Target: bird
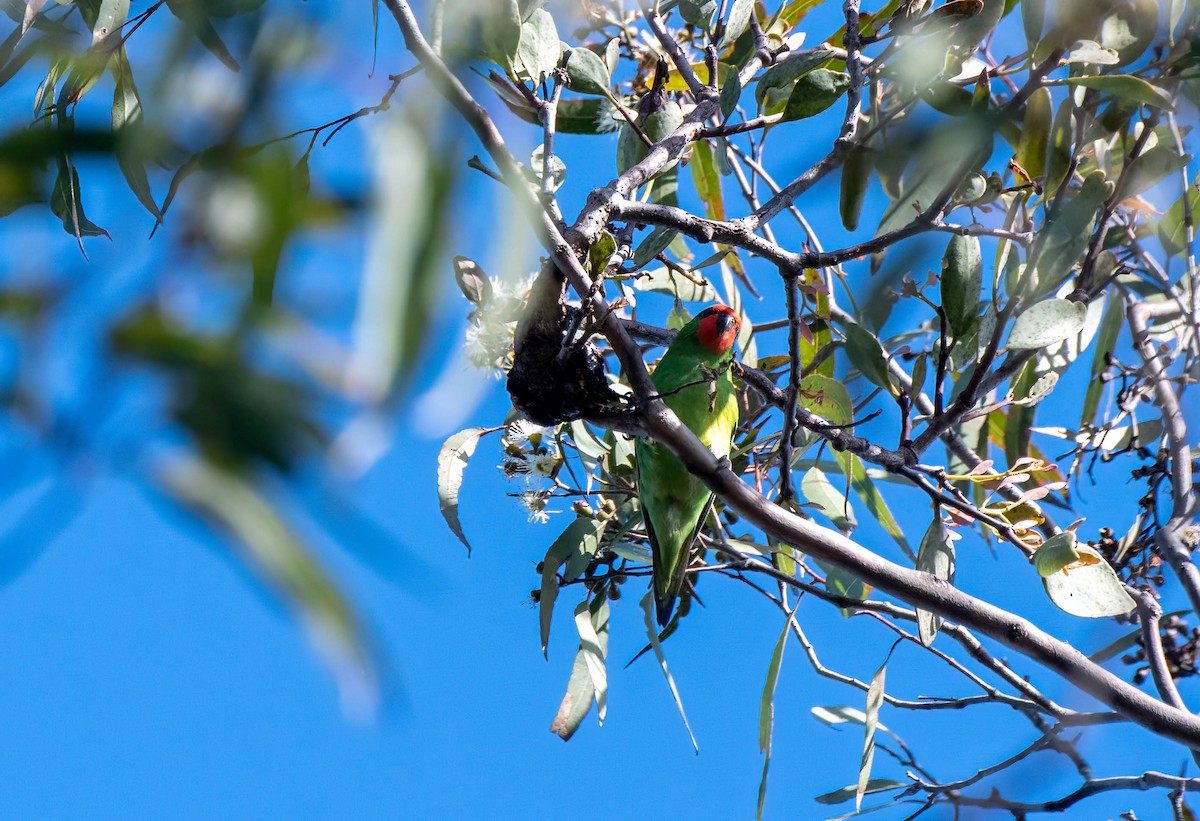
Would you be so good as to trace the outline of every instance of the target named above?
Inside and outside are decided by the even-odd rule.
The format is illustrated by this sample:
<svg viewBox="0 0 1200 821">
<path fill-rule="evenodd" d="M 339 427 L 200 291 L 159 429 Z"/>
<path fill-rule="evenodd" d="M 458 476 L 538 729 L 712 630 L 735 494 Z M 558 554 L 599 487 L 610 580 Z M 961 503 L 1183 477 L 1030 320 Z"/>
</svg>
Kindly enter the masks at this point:
<svg viewBox="0 0 1200 821">
<path fill-rule="evenodd" d="M 702 311 L 678 332 L 651 375 L 658 396 L 715 456 L 728 458 L 740 414 L 730 370 L 734 346 L 741 324 L 736 312 L 727 306 L 717 304 Z M 654 599 L 658 624 L 667 626 L 681 591 L 693 545 L 707 518 L 714 494 L 662 444 L 640 437 L 634 446 L 638 493 L 652 557 Z"/>
</svg>

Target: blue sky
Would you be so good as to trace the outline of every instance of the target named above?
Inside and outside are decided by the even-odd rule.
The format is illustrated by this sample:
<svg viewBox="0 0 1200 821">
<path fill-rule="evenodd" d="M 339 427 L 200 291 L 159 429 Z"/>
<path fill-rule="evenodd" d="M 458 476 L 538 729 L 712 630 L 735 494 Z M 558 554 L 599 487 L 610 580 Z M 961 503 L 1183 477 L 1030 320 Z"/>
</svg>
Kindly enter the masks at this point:
<svg viewBox="0 0 1200 821">
<path fill-rule="evenodd" d="M 762 762 L 757 749 L 759 694 L 781 622 L 777 612 L 734 585 L 708 584 L 703 609 L 666 646 L 701 752 L 695 756 L 653 660 L 620 668 L 643 644 L 639 596 L 628 593 L 613 609 L 608 720 L 601 729 L 591 715 L 566 745 L 547 731 L 565 685 L 577 640 L 566 612 L 557 614 L 548 662 L 540 657 L 536 610 L 528 601 L 536 564 L 566 519 L 530 526 L 500 478 L 496 440 L 484 440 L 469 468 L 462 502 L 464 527 L 477 548 L 470 559 L 439 517 L 433 477 L 437 448 L 452 429 L 437 429 L 418 398 L 445 375 L 468 309 L 446 288 L 428 357 L 395 420 L 396 444 L 365 476 L 345 484 L 310 470 L 277 496 L 360 611 L 382 660 L 383 703 L 374 722 L 351 721 L 339 707 L 337 689 L 288 613 L 210 532 L 141 483 L 121 444 L 135 440 L 152 404 L 152 382 L 123 387 L 98 437 L 103 458 L 62 461 L 28 448 L 28 433 L 5 422 L 0 438 L 13 468 L 0 505 L 0 777 L 0 809 L 6 817 L 87 818 L 573 818 L 581 816 L 734 818 L 751 816 Z M 109 168 L 90 170 L 89 212 L 114 238 L 87 241 L 88 262 L 47 212 L 30 208 L 0 223 L 0 245 L 11 277 L 51 268 L 73 287 L 45 362 L 47 391 L 63 406 L 86 415 L 105 377 L 96 342 L 105 317 L 145 287 L 167 245 L 145 237 L 150 224 Z M 811 718 L 812 704 L 862 705 L 862 695 L 817 677 L 791 642 L 779 684 L 768 818 L 836 815 L 811 798 L 854 781 L 862 740 L 859 727 L 836 732 Z M 322 25 L 321 58 L 289 90 L 288 125 L 309 126 L 378 100 L 389 72 L 409 67 L 387 18 L 382 19 L 379 72 L 369 78 L 369 5 L 309 2 L 302 13 Z M 1008 709 L 987 706 L 974 712 L 912 715 L 885 708 L 881 720 L 913 745 L 922 763 L 942 778 L 962 777 L 1019 749 L 1033 737 Z M 959 583 L 1093 651 L 1125 631 L 1118 624 L 1070 620 L 1047 603 L 1031 567 L 970 537 L 959 546 Z M 353 225 L 296 248 L 285 260 L 284 295 L 297 299 L 311 286 L 338 312 L 352 309 L 354 291 L 329 286 L 329 273 L 362 266 L 362 226 Z M 799 611 L 825 662 L 866 679 L 882 661 L 891 639 L 861 619 L 847 620 L 813 601 Z M 1185 755 L 1135 729 L 1090 730 L 1081 744 L 1102 775 L 1179 770 Z M 367 122 L 351 127 L 312 157 L 315 177 L 349 185 L 364 179 Z M 909 645 L 889 665 L 888 691 L 898 695 L 941 694 L 962 686 Z M 1016 794 L 1050 798 L 1076 783 L 1058 759 L 1033 759 L 999 785 Z M 447 408 L 442 423 L 497 424 L 508 407 L 500 384 L 474 371 L 461 378 L 482 382 L 478 407 Z M 560 149 L 581 182 L 607 179 L 612 140 L 564 140 Z M 471 227 L 454 250 L 488 260 L 493 186 L 474 182 Z M 1163 816 L 1166 797 L 1153 793 L 1090 800 L 1077 817 L 1111 817 L 1132 807 L 1145 819 Z M 829 243 L 844 235 L 831 221 L 833 181 L 816 192 L 807 209 Z M 1088 701 L 1009 653 L 1014 664 L 1068 706 L 1088 707 Z M 1118 479 L 1111 490 L 1082 489 L 1095 511 L 1129 508 L 1133 501 Z M 901 495 L 909 540 L 916 542 L 928 519 L 923 499 Z M 786 171 L 799 171 L 824 151 L 832 130 L 787 157 Z M 32 89 L 10 84 L 0 102 L 11 116 L 27 116 Z M 887 538 L 866 522 L 858 533 L 864 543 L 891 552 Z M 902 770 L 878 754 L 876 774 L 903 778 Z M 750 305 L 751 316 L 775 319 L 780 308 Z M 580 206 L 584 188 L 566 193 L 566 214 Z M 1085 373 L 1057 390 L 1078 391 Z M 166 176 L 151 179 L 160 198 Z"/>
</svg>

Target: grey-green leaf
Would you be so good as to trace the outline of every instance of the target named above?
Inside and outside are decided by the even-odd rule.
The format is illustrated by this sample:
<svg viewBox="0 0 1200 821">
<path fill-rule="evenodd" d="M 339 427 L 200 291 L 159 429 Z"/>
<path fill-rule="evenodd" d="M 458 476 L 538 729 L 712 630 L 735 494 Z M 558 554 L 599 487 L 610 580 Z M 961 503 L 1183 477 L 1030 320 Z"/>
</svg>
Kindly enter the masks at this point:
<svg viewBox="0 0 1200 821">
<path fill-rule="evenodd" d="M 459 503 L 459 494 L 466 466 L 478 443 L 479 437 L 485 432 L 484 428 L 472 427 L 455 434 L 446 440 L 439 452 L 437 463 L 437 488 L 441 512 L 450 529 L 467 548 L 469 555 L 471 547 L 463 531 L 458 513 Z"/>
<path fill-rule="evenodd" d="M 846 536 L 858 526 L 853 509 L 846 498 L 832 483 L 822 470 L 813 466 L 805 474 L 801 482 L 801 490 L 807 500 L 820 506 L 824 515 Z"/>
<path fill-rule="evenodd" d="M 610 92 L 611 79 L 607 68 L 602 59 L 593 52 L 584 47 L 576 47 L 569 52 L 567 62 L 568 85 L 572 90 L 585 94 L 608 96 Z"/>
<path fill-rule="evenodd" d="M 944 581 L 953 583 L 955 571 L 955 550 L 949 532 L 940 515 L 935 515 L 933 521 L 923 537 L 919 548 L 916 567 Z M 916 613 L 920 640 L 926 647 L 931 646 L 943 621 L 942 616 L 917 608 Z"/>
<path fill-rule="evenodd" d="M 1065 299 L 1050 299 L 1032 306 L 1016 318 L 1006 344 L 1009 349 L 1026 350 L 1041 349 L 1061 342 L 1078 333 L 1083 329 L 1087 316 L 1086 304 Z"/>
<path fill-rule="evenodd" d="M 979 237 L 954 235 L 950 239 L 942 261 L 942 270 L 940 282 L 942 305 L 951 334 L 956 339 L 962 338 L 977 324 L 982 278 L 982 261 Z"/>
</svg>

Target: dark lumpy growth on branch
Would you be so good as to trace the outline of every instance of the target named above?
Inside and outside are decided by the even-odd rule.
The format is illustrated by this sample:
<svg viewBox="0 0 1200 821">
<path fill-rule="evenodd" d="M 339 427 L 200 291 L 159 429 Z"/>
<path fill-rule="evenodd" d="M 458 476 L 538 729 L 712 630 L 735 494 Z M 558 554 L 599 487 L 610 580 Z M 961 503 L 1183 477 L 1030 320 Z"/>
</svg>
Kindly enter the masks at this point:
<svg viewBox="0 0 1200 821">
<path fill-rule="evenodd" d="M 514 343 L 514 361 L 508 376 L 507 387 L 514 407 L 536 424 L 549 425 L 611 410 L 620 399 L 609 387 L 602 356 L 594 344 L 580 339 L 566 340 L 568 329 L 575 331 L 570 321 L 571 312 L 566 304 L 566 283 L 564 275 L 551 263 L 545 263 L 534 285 L 525 313 L 517 325 Z"/>
</svg>

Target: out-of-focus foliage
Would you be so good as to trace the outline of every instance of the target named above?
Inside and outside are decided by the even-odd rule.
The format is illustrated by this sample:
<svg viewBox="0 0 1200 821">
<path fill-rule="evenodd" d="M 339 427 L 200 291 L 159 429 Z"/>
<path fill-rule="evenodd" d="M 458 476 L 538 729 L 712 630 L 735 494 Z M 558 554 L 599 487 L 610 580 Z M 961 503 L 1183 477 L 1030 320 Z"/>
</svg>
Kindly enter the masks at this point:
<svg viewBox="0 0 1200 821">
<path fill-rule="evenodd" d="M 763 688 L 758 738 L 765 757 L 757 811 L 764 811 L 776 688 L 789 634 L 818 662 L 796 612 L 800 596 L 827 600 L 848 617 L 875 617 L 945 662 L 951 647 L 1009 687 L 944 697 L 933 710 L 1002 702 L 1031 720 L 1036 750 L 1054 750 L 1094 784 L 1061 736 L 1064 711 L 936 613 L 895 603 L 853 574 L 749 525 L 719 499 L 702 527 L 683 601 L 660 632 L 640 591 L 651 562 L 633 465 L 636 404 L 603 336 L 597 297 L 645 343 L 663 345 L 703 302 L 723 301 L 739 314 L 739 425 L 731 469 L 769 501 L 849 537 L 878 525 L 872 551 L 951 587 L 963 549 L 1014 550 L 1030 572 L 1010 580 L 1074 616 L 1138 621 L 1140 631 L 1094 664 L 1127 654 L 1138 681 L 1166 665 L 1171 680 L 1196 673 L 1192 610 L 1148 624 L 1134 602 L 1159 598 L 1164 561 L 1186 589 L 1197 539 L 1187 494 L 1195 455 L 1177 399 L 1200 375 L 1192 145 L 1200 78 L 1200 10 L 1191 1 L 971 0 L 859 3 L 810 0 L 668 0 L 648 9 L 620 2 L 432 2 L 415 9 L 430 46 L 387 55 L 388 66 L 421 64 L 390 77 L 376 104 L 297 125 L 291 82 L 321 51 L 320 31 L 285 3 L 0 0 L 12 28 L 0 44 L 0 88 L 23 105 L 0 132 L 0 216 L 51 219 L 84 255 L 136 216 L 95 195 L 97 178 L 119 177 L 162 254 L 140 286 L 97 308 L 106 389 L 152 385 L 147 426 L 132 455 L 140 476 L 215 527 L 298 614 L 355 706 L 373 703 L 374 672 L 359 618 L 284 512 L 297 475 L 370 463 L 430 339 L 437 294 L 453 277 L 470 305 L 463 359 L 501 377 L 533 349 L 577 412 L 541 427 L 514 415 L 451 436 L 435 467 L 442 514 L 463 545 L 490 546 L 463 524 L 459 495 L 471 461 L 496 453 L 532 523 L 557 522 L 534 556 L 541 646 L 548 653 L 552 620 L 572 611 L 580 640 L 551 730 L 568 740 L 591 709 L 606 717 L 609 636 L 622 602 L 643 601 L 647 641 L 682 717 L 685 709 L 665 655 L 711 585 L 747 582 L 785 617 Z M 1013 810 L 1021 801 L 934 780 L 879 718 L 909 702 L 887 693 L 889 654 L 866 680 L 819 668 L 863 693 L 862 707 L 814 707 L 822 722 L 862 726 L 862 755 L 844 787 L 816 799 L 861 807 L 867 797 Z M 73 282 L 36 270 L 0 291 L 0 319 L 21 350 L 0 397 L 33 446 L 103 454 L 90 435 L 104 417 L 77 425 L 38 378 L 36 354 Z M 365 265 L 322 273 L 352 296 L 353 309 L 334 318 L 296 283 L 295 252 L 316 237 L 343 229 L 363 238 Z M 494 260 L 510 268 L 524 238 L 563 234 L 591 289 L 547 263 L 529 278 L 487 275 L 483 264 L 449 254 L 467 231 L 494 233 Z M 1073 522 L 1071 481 L 1138 482 L 1140 513 L 1133 522 Z M 377 125 L 360 184 L 335 183 L 312 170 L 328 141 L 368 120 Z M 500 225 L 468 225 L 467 180 L 508 186 L 514 204 Z M 407 5 L 371 2 L 376 27 L 403 20 Z M 445 65 L 474 99 L 450 111 Z M 877 777 L 885 745 L 897 746 L 888 766 L 908 780 Z M 837 218 L 816 220 L 810 209 L 837 195 Z M 917 499 L 921 539 L 904 531 Z M 1113 460 L 1125 453 L 1138 459 L 1132 475 Z"/>
</svg>

